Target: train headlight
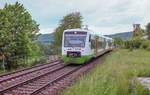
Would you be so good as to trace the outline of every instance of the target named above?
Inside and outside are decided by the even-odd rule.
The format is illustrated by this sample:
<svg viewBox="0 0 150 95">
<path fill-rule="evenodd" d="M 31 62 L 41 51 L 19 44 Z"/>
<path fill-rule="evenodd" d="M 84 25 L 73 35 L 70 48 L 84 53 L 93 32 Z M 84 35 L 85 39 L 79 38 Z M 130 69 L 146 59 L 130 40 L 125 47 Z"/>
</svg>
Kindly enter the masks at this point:
<svg viewBox="0 0 150 95">
<path fill-rule="evenodd" d="M 84 48 L 79 49 L 82 51 L 84 51 Z"/>
<path fill-rule="evenodd" d="M 76 30 L 74 33 L 75 34 L 77 34 Z"/>
</svg>

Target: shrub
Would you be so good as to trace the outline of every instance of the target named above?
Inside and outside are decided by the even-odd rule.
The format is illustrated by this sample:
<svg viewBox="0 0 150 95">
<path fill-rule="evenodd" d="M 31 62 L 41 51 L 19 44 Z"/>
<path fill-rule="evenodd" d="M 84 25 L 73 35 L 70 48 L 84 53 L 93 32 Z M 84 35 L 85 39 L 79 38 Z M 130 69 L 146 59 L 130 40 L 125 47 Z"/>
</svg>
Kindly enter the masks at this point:
<svg viewBox="0 0 150 95">
<path fill-rule="evenodd" d="M 143 41 L 144 40 L 136 38 L 132 40 L 132 46 L 131 44 L 132 48 L 136 48 L 137 49 L 138 47 L 139 49 Z"/>
<path fill-rule="evenodd" d="M 114 45 L 117 47 L 121 47 L 119 48 L 123 47 L 124 41 L 120 38 L 115 38 L 114 41 Z"/>
<path fill-rule="evenodd" d="M 146 48 L 149 52 L 150 50 L 150 43 L 149 46 Z"/>
<path fill-rule="evenodd" d="M 138 38 L 134 38 L 126 41 L 124 41 L 124 48 L 131 49 L 135 49 L 140 48 L 142 43 L 143 43 L 143 40 Z"/>
<path fill-rule="evenodd" d="M 141 47 L 141 48 L 146 49 L 150 46 L 150 42 L 147 40 L 146 40 L 142 42 Z"/>
<path fill-rule="evenodd" d="M 124 41 L 124 48 L 128 48 L 127 49 L 131 47 L 131 41 L 127 40 L 128 41 Z"/>
</svg>

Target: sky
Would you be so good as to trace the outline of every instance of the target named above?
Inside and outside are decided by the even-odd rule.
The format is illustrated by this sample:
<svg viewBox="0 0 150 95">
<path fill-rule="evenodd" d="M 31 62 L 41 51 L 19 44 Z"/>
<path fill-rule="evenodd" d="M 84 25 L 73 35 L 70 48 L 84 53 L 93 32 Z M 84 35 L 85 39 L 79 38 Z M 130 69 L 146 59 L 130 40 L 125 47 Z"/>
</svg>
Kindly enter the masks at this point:
<svg viewBox="0 0 150 95">
<path fill-rule="evenodd" d="M 33 19 L 37 21 L 38 24 L 40 24 L 40 33 L 52 33 L 58 25 L 60 20 L 66 15 L 73 12 L 80 12 L 83 17 L 83 25 L 88 25 L 89 29 L 96 33 L 104 35 L 109 34 L 119 33 L 122 32 L 128 32 L 133 30 L 133 24 L 140 24 L 143 29 L 149 21 L 150 23 L 150 0 L 0 0 L 0 8 L 4 8 L 5 3 L 12 4 L 13 4 L 17 1 L 23 4 L 26 9 L 31 13 Z"/>
</svg>

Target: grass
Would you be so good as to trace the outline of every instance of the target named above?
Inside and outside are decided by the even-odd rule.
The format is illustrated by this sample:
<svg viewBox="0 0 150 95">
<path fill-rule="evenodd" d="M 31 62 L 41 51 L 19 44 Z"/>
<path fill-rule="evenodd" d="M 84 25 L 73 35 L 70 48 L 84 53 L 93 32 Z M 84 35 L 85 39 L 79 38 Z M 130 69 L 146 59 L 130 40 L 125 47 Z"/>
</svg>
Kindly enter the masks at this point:
<svg viewBox="0 0 150 95">
<path fill-rule="evenodd" d="M 24 57 L 23 57 L 19 59 L 16 61 L 15 62 L 19 65 L 17 67 L 13 68 L 10 70 L 5 70 L 1 68 L 0 69 L 0 75 L 11 72 L 21 69 L 30 67 L 34 65 L 39 64 L 46 63 L 46 61 L 48 58 L 48 56 L 34 56 L 32 57 L 26 57 L 28 58 Z M 17 59 L 17 58 L 16 56 L 16 59 L 15 58 L 11 60 L 15 60 Z"/>
<path fill-rule="evenodd" d="M 136 82 L 136 77 L 141 76 L 146 76 L 146 77 L 150 76 L 150 52 L 145 50 L 140 49 L 131 51 L 123 49 L 119 49 L 121 50 L 115 50 L 111 53 L 108 55 L 103 57 L 101 63 L 103 64 L 99 64 L 89 73 L 80 78 L 80 80 L 73 86 L 67 89 L 62 93 L 60 94 L 65 95 L 150 95 L 150 92 L 142 86 L 141 85 L 137 80 Z"/>
</svg>

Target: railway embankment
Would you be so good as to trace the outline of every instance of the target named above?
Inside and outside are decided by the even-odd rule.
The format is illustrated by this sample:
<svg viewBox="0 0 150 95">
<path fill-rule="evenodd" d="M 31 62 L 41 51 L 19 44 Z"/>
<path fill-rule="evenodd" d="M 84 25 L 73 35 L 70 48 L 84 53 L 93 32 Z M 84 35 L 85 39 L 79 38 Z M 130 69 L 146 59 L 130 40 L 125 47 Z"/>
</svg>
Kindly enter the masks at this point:
<svg viewBox="0 0 150 95">
<path fill-rule="evenodd" d="M 150 68 L 149 70 L 150 64 L 150 51 L 145 50 L 141 49 L 134 50 L 132 51 L 124 49 L 118 49 L 120 50 L 115 50 L 109 54 L 105 56 L 103 56 L 102 60 L 100 60 L 102 64 L 97 64 L 96 68 L 95 68 L 87 74 L 81 77 L 79 81 L 74 85 L 63 92 L 62 95 L 150 95 L 150 91 L 138 80 L 137 79 L 141 77 L 150 77 Z"/>
<path fill-rule="evenodd" d="M 60 56 L 56 55 L 52 55 L 48 56 L 43 56 L 40 58 L 31 58 L 33 59 L 28 58 L 24 59 L 21 61 L 20 60 L 21 65 L 23 63 L 25 65 L 20 66 L 22 65 L 18 66 L 18 68 L 10 69 L 12 70 L 7 70 L 0 68 L 0 77 L 3 75 L 14 73 L 18 72 L 22 70 L 31 69 L 32 67 L 41 65 L 53 62 L 54 61 L 60 60 Z"/>
</svg>

